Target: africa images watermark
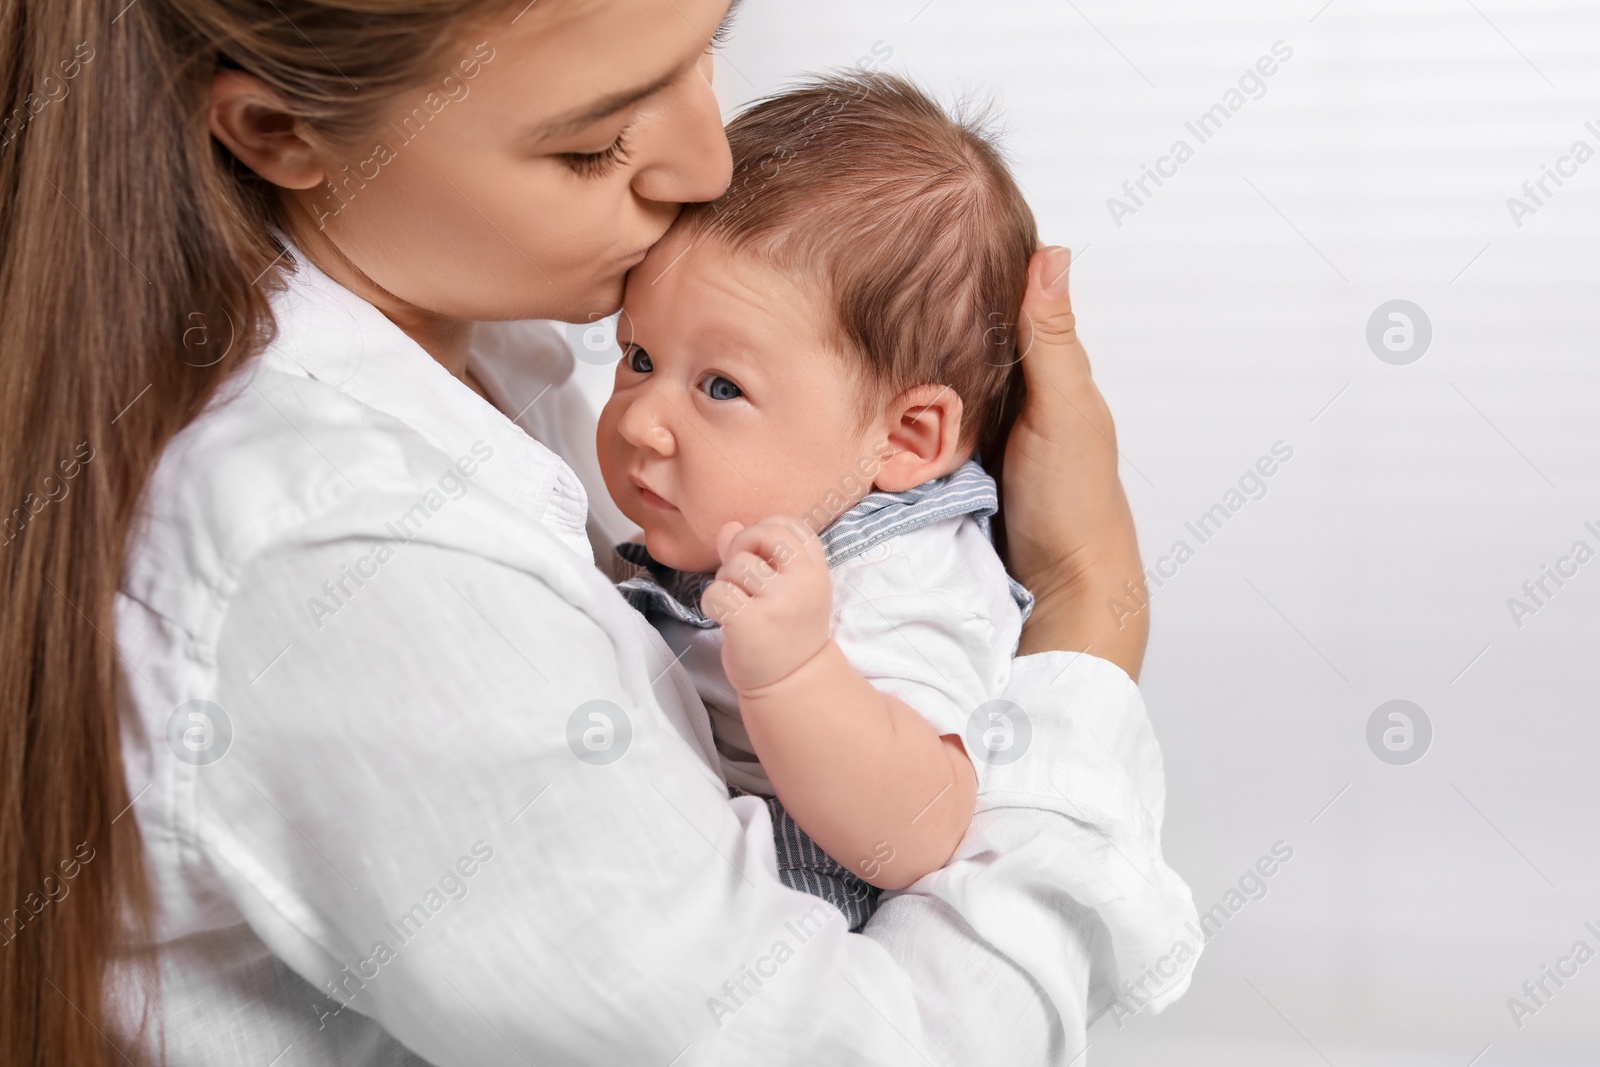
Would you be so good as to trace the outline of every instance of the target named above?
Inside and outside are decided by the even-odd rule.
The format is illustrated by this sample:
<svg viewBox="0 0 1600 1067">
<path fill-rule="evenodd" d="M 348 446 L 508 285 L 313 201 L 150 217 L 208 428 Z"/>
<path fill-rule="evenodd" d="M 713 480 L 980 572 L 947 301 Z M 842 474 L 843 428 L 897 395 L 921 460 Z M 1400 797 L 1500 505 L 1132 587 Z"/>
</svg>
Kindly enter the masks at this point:
<svg viewBox="0 0 1600 1067">
<path fill-rule="evenodd" d="M 798 155 L 800 151 L 818 135 L 819 129 L 848 106 L 849 100 L 841 94 L 830 94 L 825 100 L 812 106 L 800 121 L 796 134 L 756 161 L 741 168 L 733 183 L 711 206 L 710 213 L 716 219 L 734 218 L 752 206 L 759 188 L 777 177 L 783 166 Z M 873 43 L 871 55 L 857 58 L 857 67 L 866 74 L 875 73 L 894 57 L 894 49 L 883 40 Z M 861 85 L 859 92 L 864 95 L 869 90 Z"/>
<path fill-rule="evenodd" d="M 1576 178 L 1580 168 L 1596 156 L 1596 148 L 1585 139 L 1579 138 L 1573 142 L 1566 153 L 1555 160 L 1554 166 L 1544 163 L 1538 176 L 1524 182 L 1521 189 L 1522 196 L 1509 196 L 1505 202 L 1515 228 L 1522 228 L 1526 219 L 1538 213 L 1566 183 L 1565 179 Z M 1592 119 L 1585 123 L 1584 129 L 1600 144 L 1600 126 Z M 1550 188 L 1550 183 L 1554 183 L 1555 189 Z"/>
<path fill-rule="evenodd" d="M 419 936 L 426 924 L 449 904 L 464 900 L 470 891 L 470 881 L 484 866 L 494 859 L 495 851 L 486 841 L 479 839 L 470 845 L 470 854 L 463 854 L 438 877 L 437 884 L 429 887 L 419 900 L 395 919 L 384 923 L 383 928 L 394 942 L 381 938 L 374 942 L 367 956 L 341 968 L 337 975 L 323 983 L 328 996 L 339 1004 L 339 1008 L 329 1013 L 316 1003 L 312 1005 L 322 1029 L 328 1019 L 337 1015 L 372 981 L 378 977 L 382 967 L 392 962 L 404 947 Z"/>
<path fill-rule="evenodd" d="M 1229 520 L 1243 510 L 1248 503 L 1266 498 L 1269 491 L 1268 480 L 1294 457 L 1294 448 L 1280 439 L 1237 479 L 1236 486 L 1226 490 L 1221 499 L 1184 526 L 1193 539 L 1181 538 L 1174 542 L 1170 549 L 1144 570 L 1146 590 L 1140 590 L 1130 578 L 1124 585 L 1125 597 L 1108 597 L 1107 608 L 1120 630 L 1128 619 L 1147 609 L 1154 590 L 1158 590 L 1179 573 L 1180 568 L 1194 558 L 1199 548 L 1212 540 Z"/>
<path fill-rule="evenodd" d="M 721 1029 L 725 1021 L 751 1002 L 767 981 L 775 977 L 782 966 L 796 956 L 799 949 L 815 936 L 829 921 L 841 918 L 839 913 L 820 901 L 814 901 L 808 910 L 796 919 L 784 922 L 783 930 L 785 935 L 776 939 L 765 954 L 758 957 L 753 964 L 742 964 L 738 973 L 723 983 L 720 996 L 707 997 L 706 1007 L 716 1028 Z"/>
<path fill-rule="evenodd" d="M 796 520 L 813 536 L 818 535 L 848 510 L 853 503 L 872 490 L 876 476 L 896 450 L 885 440 L 877 444 L 870 455 L 861 456 L 822 496 L 820 501 Z M 740 577 L 747 590 L 755 591 L 777 576 L 777 569 L 796 557 L 799 551 L 798 545 L 790 545 L 787 540 L 779 540 L 773 547 L 773 559 L 764 572 L 752 571 L 748 565 Z M 718 597 L 707 614 L 720 625 L 724 624 L 739 610 Z"/>
<path fill-rule="evenodd" d="M 1153 168 L 1148 164 L 1141 164 L 1141 173 L 1135 178 L 1123 181 L 1122 188 L 1123 197 L 1113 196 L 1105 201 L 1112 220 L 1120 230 L 1125 218 L 1134 215 L 1156 195 L 1149 185 L 1153 182 L 1157 190 L 1178 174 L 1179 169 L 1196 156 L 1196 147 L 1214 138 L 1229 120 L 1249 103 L 1265 96 L 1269 87 L 1267 82 L 1294 54 L 1293 48 L 1281 39 L 1271 45 L 1269 54 L 1264 54 L 1237 79 L 1236 87 L 1227 89 L 1218 102 L 1213 104 L 1194 119 L 1183 125 L 1196 144 L 1181 136 L 1174 141 L 1167 153 L 1157 158 Z"/>
<path fill-rule="evenodd" d="M 1596 550 L 1588 540 L 1581 538 L 1574 541 L 1567 553 L 1557 558 L 1553 564 L 1542 564 L 1538 575 L 1523 582 L 1520 596 L 1507 597 L 1506 605 L 1516 630 L 1522 629 L 1526 619 L 1542 610 L 1566 584 L 1580 573 L 1580 568 L 1596 556 Z M 1584 529 L 1600 545 L 1600 527 L 1593 521 L 1587 521 Z"/>
<path fill-rule="evenodd" d="M 59 872 L 43 876 L 39 892 L 29 892 L 19 906 L 13 909 L 10 914 L 0 918 L 0 937 L 4 938 L 3 944 L 8 947 L 32 919 L 41 914 L 49 904 L 63 901 L 71 891 L 70 883 L 97 854 L 93 847 L 84 841 L 75 846 L 73 856 L 66 858 L 56 865 Z"/>
<path fill-rule="evenodd" d="M 449 503 L 459 500 L 467 494 L 482 462 L 486 462 L 494 456 L 494 448 L 481 439 L 471 445 L 471 455 L 462 455 L 439 477 L 436 488 L 428 488 L 409 508 L 383 526 L 402 547 L 416 536 L 429 520 Z M 394 557 L 399 549 L 379 540 L 351 564 L 342 564 L 337 574 L 321 584 L 322 596 L 307 597 L 306 607 L 318 631 L 323 627 L 325 619 L 335 615 L 350 602 L 367 582 L 377 577 L 382 566 Z"/>
<path fill-rule="evenodd" d="M 1513 996 L 1508 998 L 1506 1004 L 1512 1020 L 1518 1030 L 1524 1029 L 1526 1019 L 1539 1013 L 1565 984 L 1579 974 L 1580 968 L 1596 956 L 1596 949 L 1585 939 L 1580 938 L 1569 949 L 1567 953 L 1556 960 L 1554 966 L 1542 964 L 1537 978 L 1524 981 L 1521 988 L 1522 997 Z M 1584 923 L 1584 930 L 1600 945 L 1600 922 L 1592 920 Z"/>
<path fill-rule="evenodd" d="M 1166 954 L 1146 966 L 1137 978 L 1124 978 L 1109 1010 L 1119 1030 L 1125 1021 L 1145 1009 L 1171 982 L 1188 973 L 1187 964 L 1198 956 L 1200 947 L 1208 943 L 1235 917 L 1251 903 L 1264 899 L 1269 893 L 1269 880 L 1294 857 L 1294 848 L 1285 841 L 1280 840 L 1271 845 L 1270 854 L 1259 857 L 1224 894 L 1222 900 L 1198 915 L 1199 925 L 1187 922 L 1184 927 L 1193 937 L 1175 941 Z"/>
<path fill-rule="evenodd" d="M 478 43 L 469 56 L 455 64 L 435 89 L 429 90 L 409 113 L 400 118 L 398 126 L 392 120 L 388 125 L 394 136 L 377 141 L 367 158 L 356 163 L 353 172 L 351 164 L 343 165 L 341 176 L 325 178 L 323 199 L 312 204 L 315 220 L 319 230 L 325 228 L 328 220 L 340 214 L 370 182 L 379 178 L 383 168 L 395 160 L 399 151 L 416 139 L 448 105 L 466 100 L 472 88 L 468 85 L 497 54 L 486 39 Z"/>
<path fill-rule="evenodd" d="M 58 462 L 56 470 L 42 479 L 39 493 L 26 493 L 21 507 L 16 508 L 0 524 L 0 528 L 5 544 L 11 544 L 34 517 L 51 504 L 64 500 L 70 491 L 70 482 L 80 473 L 82 466 L 95 459 L 95 450 L 87 440 L 75 447 L 73 456 Z"/>
<path fill-rule="evenodd" d="M 44 75 L 36 91 L 29 91 L 21 101 L 22 105 L 0 119 L 0 151 L 11 146 L 29 126 L 33 120 L 51 104 L 64 100 L 70 93 L 69 83 L 81 73 L 83 66 L 95 59 L 96 51 L 86 40 L 75 46 L 72 58 L 61 60 L 57 65 L 61 75 L 50 73 Z"/>
</svg>

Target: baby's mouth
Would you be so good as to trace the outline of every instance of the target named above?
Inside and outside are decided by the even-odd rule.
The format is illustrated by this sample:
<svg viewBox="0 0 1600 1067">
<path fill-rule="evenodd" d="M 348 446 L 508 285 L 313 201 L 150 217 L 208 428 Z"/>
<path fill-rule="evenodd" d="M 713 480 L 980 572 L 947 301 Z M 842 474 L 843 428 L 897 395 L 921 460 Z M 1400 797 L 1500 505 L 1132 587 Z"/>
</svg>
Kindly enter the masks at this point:
<svg viewBox="0 0 1600 1067">
<path fill-rule="evenodd" d="M 673 504 L 650 488 L 639 476 L 629 474 L 630 480 L 638 491 L 641 500 L 651 506 L 663 510 L 677 510 Z"/>
</svg>

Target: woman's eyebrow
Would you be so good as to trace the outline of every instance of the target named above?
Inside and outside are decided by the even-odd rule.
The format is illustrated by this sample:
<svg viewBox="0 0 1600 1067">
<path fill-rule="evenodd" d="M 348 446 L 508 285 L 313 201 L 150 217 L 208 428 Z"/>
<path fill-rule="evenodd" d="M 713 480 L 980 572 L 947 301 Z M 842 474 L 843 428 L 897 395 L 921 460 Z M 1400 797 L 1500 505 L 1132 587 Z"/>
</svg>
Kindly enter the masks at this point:
<svg viewBox="0 0 1600 1067">
<path fill-rule="evenodd" d="M 590 125 L 614 114 L 658 92 L 678 77 L 690 66 L 699 61 L 701 54 L 697 53 L 686 61 L 648 84 L 610 94 L 580 108 L 549 120 L 534 129 L 529 136 L 531 140 L 542 141 L 581 131 Z M 726 27 L 734 18 L 744 0 L 733 0 L 721 24 Z M 712 39 L 707 37 L 708 46 Z"/>
<path fill-rule="evenodd" d="M 581 131 L 597 121 L 608 117 L 658 92 L 682 74 L 685 64 L 669 72 L 649 84 L 607 95 L 581 108 L 556 117 L 535 128 L 530 135 L 531 140 L 542 141 Z"/>
</svg>

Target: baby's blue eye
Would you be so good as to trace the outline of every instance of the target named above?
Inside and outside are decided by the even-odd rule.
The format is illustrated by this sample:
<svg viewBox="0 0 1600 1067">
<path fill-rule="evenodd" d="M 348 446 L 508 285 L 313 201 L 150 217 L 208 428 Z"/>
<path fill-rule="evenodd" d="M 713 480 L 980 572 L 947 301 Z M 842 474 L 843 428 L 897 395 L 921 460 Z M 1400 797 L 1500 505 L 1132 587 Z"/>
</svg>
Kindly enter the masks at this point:
<svg viewBox="0 0 1600 1067">
<path fill-rule="evenodd" d="M 637 373 L 650 373 L 653 369 L 653 364 L 647 352 L 636 345 L 631 345 L 628 350 L 627 361 L 630 369 Z"/>
<path fill-rule="evenodd" d="M 722 376 L 714 376 L 708 379 L 705 386 L 708 396 L 715 400 L 731 400 L 742 396 L 742 389 L 730 380 Z"/>
</svg>

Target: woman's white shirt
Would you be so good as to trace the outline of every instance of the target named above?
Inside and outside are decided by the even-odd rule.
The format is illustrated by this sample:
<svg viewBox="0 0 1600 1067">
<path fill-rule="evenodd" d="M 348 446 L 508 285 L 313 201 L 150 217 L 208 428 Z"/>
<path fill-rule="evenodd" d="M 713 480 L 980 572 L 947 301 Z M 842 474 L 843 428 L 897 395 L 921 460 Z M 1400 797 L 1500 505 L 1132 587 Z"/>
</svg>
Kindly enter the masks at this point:
<svg viewBox="0 0 1600 1067">
<path fill-rule="evenodd" d="M 457 380 L 372 307 L 299 258 L 287 290 L 274 296 L 278 336 L 168 448 L 148 488 L 117 607 L 117 639 L 133 698 L 124 715 L 124 757 L 155 898 L 160 999 L 139 993 L 131 966 L 116 979 L 126 1005 L 117 1041 L 164 1048 L 169 1064 L 456 1064 L 1041 1063 L 1071 1060 L 1097 1012 L 1160 1007 L 1183 992 L 1197 947 L 1189 891 L 1161 860 L 1162 764 L 1136 687 L 1109 662 L 1055 652 L 1014 661 L 1005 724 L 1024 733 L 1020 758 L 980 761 L 979 813 L 953 863 L 886 901 L 863 935 L 849 935 L 837 911 L 778 882 L 767 809 L 756 797 L 728 800 L 703 706 L 664 643 L 595 566 L 595 552 L 626 526 L 612 504 L 588 499 L 580 473 L 599 491 L 591 411 L 569 379 L 573 357 L 546 323 L 480 325 L 472 365 L 507 416 Z"/>
</svg>

